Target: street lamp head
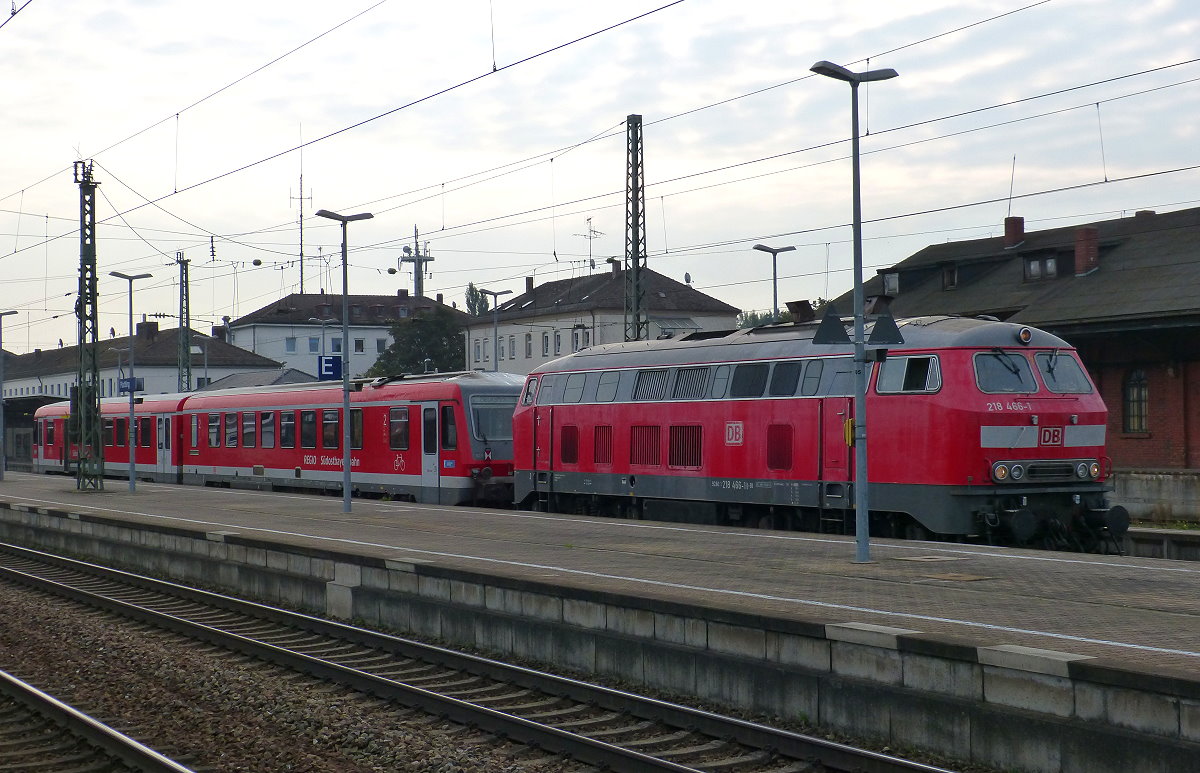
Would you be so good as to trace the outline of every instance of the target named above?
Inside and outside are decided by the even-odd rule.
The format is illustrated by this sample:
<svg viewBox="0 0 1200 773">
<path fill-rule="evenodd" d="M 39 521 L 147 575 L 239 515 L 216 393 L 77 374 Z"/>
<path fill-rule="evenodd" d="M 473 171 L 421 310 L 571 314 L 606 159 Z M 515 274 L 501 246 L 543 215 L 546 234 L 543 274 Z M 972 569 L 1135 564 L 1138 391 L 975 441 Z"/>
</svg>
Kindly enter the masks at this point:
<svg viewBox="0 0 1200 773">
<path fill-rule="evenodd" d="M 855 73 L 844 67 L 828 61 L 823 60 L 815 63 L 810 69 L 814 73 L 835 79 L 851 83 L 853 85 L 863 82 L 879 81 L 897 77 L 898 73 L 893 69 L 888 68 Z"/>
<path fill-rule="evenodd" d="M 7 311 L 0 312 L 0 318 L 11 315 L 15 315 L 19 312 L 16 310 L 9 310 Z"/>
<path fill-rule="evenodd" d="M 112 276 L 132 282 L 132 281 L 147 278 L 151 278 L 153 274 L 147 273 L 142 273 L 133 275 L 129 275 L 118 271 L 111 271 L 108 273 Z"/>
<path fill-rule="evenodd" d="M 324 209 L 320 209 L 315 214 L 317 216 L 338 221 L 343 223 L 374 218 L 372 213 L 361 213 L 350 215 L 343 215 Z"/>
<path fill-rule="evenodd" d="M 755 244 L 752 249 L 773 254 L 773 255 L 784 252 L 796 250 L 795 246 L 788 246 L 776 248 L 769 247 L 761 244 Z"/>
</svg>

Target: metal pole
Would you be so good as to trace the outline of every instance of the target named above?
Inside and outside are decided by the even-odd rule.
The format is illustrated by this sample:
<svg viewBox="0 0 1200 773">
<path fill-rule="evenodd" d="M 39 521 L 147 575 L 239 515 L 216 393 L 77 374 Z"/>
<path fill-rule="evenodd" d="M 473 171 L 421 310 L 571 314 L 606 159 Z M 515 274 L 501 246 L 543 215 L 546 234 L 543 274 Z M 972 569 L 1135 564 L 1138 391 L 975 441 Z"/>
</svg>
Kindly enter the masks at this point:
<svg viewBox="0 0 1200 773">
<path fill-rule="evenodd" d="M 130 342 L 129 353 L 129 371 L 130 375 L 129 402 L 128 448 L 129 458 L 129 492 L 134 493 L 136 489 L 136 446 L 135 401 L 136 382 L 134 366 L 136 344 L 133 311 L 133 279 L 129 278 L 128 318 Z"/>
<path fill-rule="evenodd" d="M 343 400 L 343 513 L 351 513 L 351 451 L 349 365 L 349 342 L 348 319 L 349 310 L 348 295 L 348 266 L 347 221 L 342 219 L 342 243 L 341 247 L 343 290 L 342 307 L 342 378 Z M 322 326 L 322 342 L 324 342 L 324 326 Z"/>
<path fill-rule="evenodd" d="M 503 295 L 511 294 L 513 291 L 509 290 L 501 291 L 493 291 L 481 288 L 479 292 L 484 295 L 492 297 L 493 322 L 493 371 L 498 371 L 498 298 Z"/>
<path fill-rule="evenodd" d="M 7 447 L 4 408 L 4 370 L 3 335 L 3 317 L 18 313 L 14 310 L 0 312 L 0 481 L 4 481 L 4 473 L 6 469 L 7 453 Z"/>
<path fill-rule="evenodd" d="M 855 505 L 856 563 L 870 563 L 869 532 L 869 516 L 866 394 L 869 364 L 866 359 L 864 305 L 862 277 L 861 199 L 860 176 L 858 94 L 859 81 L 851 81 L 852 99 L 852 187 L 853 209 L 853 276 L 855 389 L 854 437 L 855 441 Z"/>
</svg>

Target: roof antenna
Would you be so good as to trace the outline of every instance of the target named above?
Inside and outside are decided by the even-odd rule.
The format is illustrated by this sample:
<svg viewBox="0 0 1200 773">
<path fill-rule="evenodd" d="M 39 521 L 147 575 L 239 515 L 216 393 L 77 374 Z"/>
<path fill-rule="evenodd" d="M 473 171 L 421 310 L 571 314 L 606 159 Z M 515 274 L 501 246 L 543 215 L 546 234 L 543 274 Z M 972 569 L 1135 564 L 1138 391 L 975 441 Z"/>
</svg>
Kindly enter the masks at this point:
<svg viewBox="0 0 1200 773">
<path fill-rule="evenodd" d="M 1014 153 L 1012 163 L 1012 170 L 1010 180 L 1010 190 L 1008 202 L 1008 211 L 1007 215 L 1011 217 L 1011 209 L 1013 193 L 1013 188 L 1015 180 L 1015 168 L 1016 156 Z"/>
</svg>

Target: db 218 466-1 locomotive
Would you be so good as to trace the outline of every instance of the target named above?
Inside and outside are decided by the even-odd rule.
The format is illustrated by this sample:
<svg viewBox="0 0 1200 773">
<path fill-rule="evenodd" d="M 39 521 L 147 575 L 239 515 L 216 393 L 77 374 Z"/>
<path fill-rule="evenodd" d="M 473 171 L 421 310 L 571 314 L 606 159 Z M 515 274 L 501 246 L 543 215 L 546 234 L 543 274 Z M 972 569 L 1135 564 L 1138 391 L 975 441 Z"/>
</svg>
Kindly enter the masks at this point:
<svg viewBox="0 0 1200 773">
<path fill-rule="evenodd" d="M 819 531 L 843 531 L 854 524 L 854 362 L 851 346 L 813 344 L 815 322 L 597 346 L 547 363 L 528 376 L 514 415 L 515 494 L 517 506 L 597 515 Z M 878 535 L 972 539 L 1082 549 L 1102 549 L 1128 528 L 1128 513 L 1107 503 L 1106 407 L 1072 346 L 1045 331 L 990 319 L 940 316 L 898 320 L 904 343 L 890 347 L 882 361 L 867 363 L 867 451 L 871 531 Z"/>
</svg>

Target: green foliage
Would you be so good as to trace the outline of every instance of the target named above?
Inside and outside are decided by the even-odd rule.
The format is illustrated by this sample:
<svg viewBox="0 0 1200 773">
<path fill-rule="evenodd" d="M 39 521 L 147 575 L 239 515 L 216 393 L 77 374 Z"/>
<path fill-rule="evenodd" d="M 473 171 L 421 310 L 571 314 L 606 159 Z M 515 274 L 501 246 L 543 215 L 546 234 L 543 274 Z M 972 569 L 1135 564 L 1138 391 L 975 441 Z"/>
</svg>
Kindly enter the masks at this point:
<svg viewBox="0 0 1200 773">
<path fill-rule="evenodd" d="M 469 283 L 465 294 L 466 306 L 466 312 L 473 316 L 479 316 L 489 311 L 489 306 L 488 297 L 478 290 L 473 283 Z"/>
<path fill-rule="evenodd" d="M 463 370 L 464 364 L 464 329 L 450 310 L 444 307 L 435 307 L 431 312 L 412 318 L 398 321 L 391 329 L 392 343 L 365 375 L 369 377 L 396 375 L 404 373 L 424 373 L 427 369 L 442 372 Z"/>
</svg>

